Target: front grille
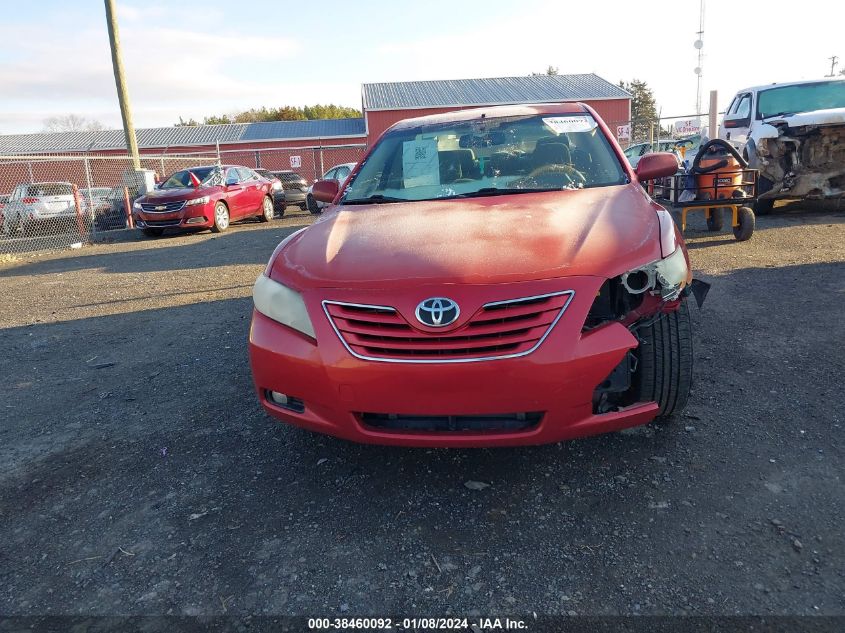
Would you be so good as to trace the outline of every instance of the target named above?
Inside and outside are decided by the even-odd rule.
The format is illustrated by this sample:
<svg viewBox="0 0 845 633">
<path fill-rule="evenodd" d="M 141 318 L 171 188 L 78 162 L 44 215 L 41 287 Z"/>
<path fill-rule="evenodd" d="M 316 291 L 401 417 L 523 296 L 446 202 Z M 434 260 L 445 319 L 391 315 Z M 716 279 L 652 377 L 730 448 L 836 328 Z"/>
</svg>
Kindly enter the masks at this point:
<svg viewBox="0 0 845 633">
<path fill-rule="evenodd" d="M 181 201 L 177 201 L 164 203 L 141 203 L 142 210 L 147 213 L 170 213 L 182 210 L 187 202 L 183 200 Z"/>
<path fill-rule="evenodd" d="M 173 220 L 145 220 L 144 223 L 149 227 L 168 227 L 179 226 L 182 221 L 178 219 Z"/>
<path fill-rule="evenodd" d="M 359 413 L 358 418 L 364 425 L 378 430 L 399 432 L 408 431 L 437 432 L 516 432 L 534 429 L 544 417 L 542 412 L 466 415 L 444 415 L 440 416 L 384 414 L 380 413 Z"/>
<path fill-rule="evenodd" d="M 453 331 L 433 333 L 416 328 L 392 307 L 364 305 L 329 301 L 323 301 L 325 311 L 342 342 L 352 354 L 362 359 L 401 362 L 462 362 L 513 357 L 531 353 L 540 345 L 564 311 L 575 292 L 566 291 L 540 296 L 490 303 L 483 306 L 463 325 Z"/>
</svg>

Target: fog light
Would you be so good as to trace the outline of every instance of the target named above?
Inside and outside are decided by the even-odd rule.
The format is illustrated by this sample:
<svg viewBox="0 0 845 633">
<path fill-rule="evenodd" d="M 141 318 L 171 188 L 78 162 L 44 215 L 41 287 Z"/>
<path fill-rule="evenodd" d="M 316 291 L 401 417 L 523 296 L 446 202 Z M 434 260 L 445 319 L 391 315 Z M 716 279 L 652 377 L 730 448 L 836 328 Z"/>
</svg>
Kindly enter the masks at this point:
<svg viewBox="0 0 845 633">
<path fill-rule="evenodd" d="M 188 218 L 185 222 L 185 224 L 192 224 L 203 223 L 207 221 L 205 217 L 191 217 L 193 218 Z"/>
<path fill-rule="evenodd" d="M 287 395 L 279 392 L 269 391 L 270 399 L 275 403 L 284 406 L 288 404 L 288 399 Z"/>
<path fill-rule="evenodd" d="M 305 408 L 303 401 L 299 399 L 280 392 L 265 390 L 266 399 L 277 406 L 299 413 L 303 413 Z"/>
</svg>

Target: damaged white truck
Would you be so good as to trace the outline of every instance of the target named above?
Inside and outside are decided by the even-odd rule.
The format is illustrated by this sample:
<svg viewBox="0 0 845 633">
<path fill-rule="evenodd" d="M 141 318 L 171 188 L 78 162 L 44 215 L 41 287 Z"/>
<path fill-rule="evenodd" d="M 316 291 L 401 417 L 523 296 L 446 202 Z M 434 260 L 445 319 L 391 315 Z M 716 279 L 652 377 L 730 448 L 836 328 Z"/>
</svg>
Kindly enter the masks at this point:
<svg viewBox="0 0 845 633">
<path fill-rule="evenodd" d="M 840 198 L 845 196 L 845 78 L 773 84 L 745 89 L 738 92 L 727 109 L 719 129 L 719 137 L 729 142 L 742 152 L 750 167 L 759 170 L 760 175 L 755 213 L 762 214 L 770 212 L 776 200 Z"/>
</svg>

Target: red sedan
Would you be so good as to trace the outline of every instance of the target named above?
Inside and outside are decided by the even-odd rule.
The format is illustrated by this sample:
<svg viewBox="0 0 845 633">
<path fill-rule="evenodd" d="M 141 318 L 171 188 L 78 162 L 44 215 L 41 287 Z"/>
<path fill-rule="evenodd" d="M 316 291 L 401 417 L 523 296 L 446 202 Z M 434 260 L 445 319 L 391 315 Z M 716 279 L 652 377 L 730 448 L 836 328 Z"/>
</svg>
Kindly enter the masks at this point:
<svg viewBox="0 0 845 633">
<path fill-rule="evenodd" d="M 361 442 L 421 446 L 485 446 L 547 443 L 630 427 L 679 412 L 686 404 L 692 377 L 692 345 L 687 298 L 693 284 L 685 244 L 669 213 L 649 198 L 639 182 L 675 173 L 677 162 L 672 154 L 651 153 L 633 171 L 606 127 L 591 108 L 580 104 L 480 108 L 401 121 L 381 137 L 338 192 L 338 181 L 320 181 L 314 185 L 314 197 L 333 204 L 317 223 L 285 238 L 256 282 L 249 351 L 257 395 L 270 416 L 311 430 Z"/>
<path fill-rule="evenodd" d="M 210 229 L 214 232 L 224 232 L 234 220 L 254 217 L 263 222 L 272 221 L 274 214 L 272 183 L 247 167 L 227 165 L 223 166 L 212 165 L 196 167 L 176 172 L 170 176 L 154 190 L 136 200 L 132 206 L 136 226 L 149 236 L 154 237 L 160 236 L 166 228 L 189 229 Z"/>
</svg>

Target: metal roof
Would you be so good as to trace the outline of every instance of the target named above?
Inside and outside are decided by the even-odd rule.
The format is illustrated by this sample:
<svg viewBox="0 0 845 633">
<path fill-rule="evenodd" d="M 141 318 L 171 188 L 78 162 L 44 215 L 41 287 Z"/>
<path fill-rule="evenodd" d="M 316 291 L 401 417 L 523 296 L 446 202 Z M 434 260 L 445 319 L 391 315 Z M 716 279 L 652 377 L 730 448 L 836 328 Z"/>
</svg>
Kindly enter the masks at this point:
<svg viewBox="0 0 845 633">
<path fill-rule="evenodd" d="M 595 74 L 590 73 L 569 75 L 540 75 L 515 77 L 381 83 L 364 84 L 362 88 L 364 110 L 384 110 L 483 105 L 495 105 L 622 98 L 631 98 L 630 93 Z"/>
<path fill-rule="evenodd" d="M 185 146 L 239 143 L 245 142 L 326 139 L 366 135 L 364 118 L 294 121 L 286 121 L 217 125 L 207 125 L 137 129 L 136 134 L 139 147 L 143 149 Z M 0 155 L 53 152 L 110 150 L 126 148 L 123 130 L 103 130 L 105 131 L 0 135 Z"/>
</svg>

